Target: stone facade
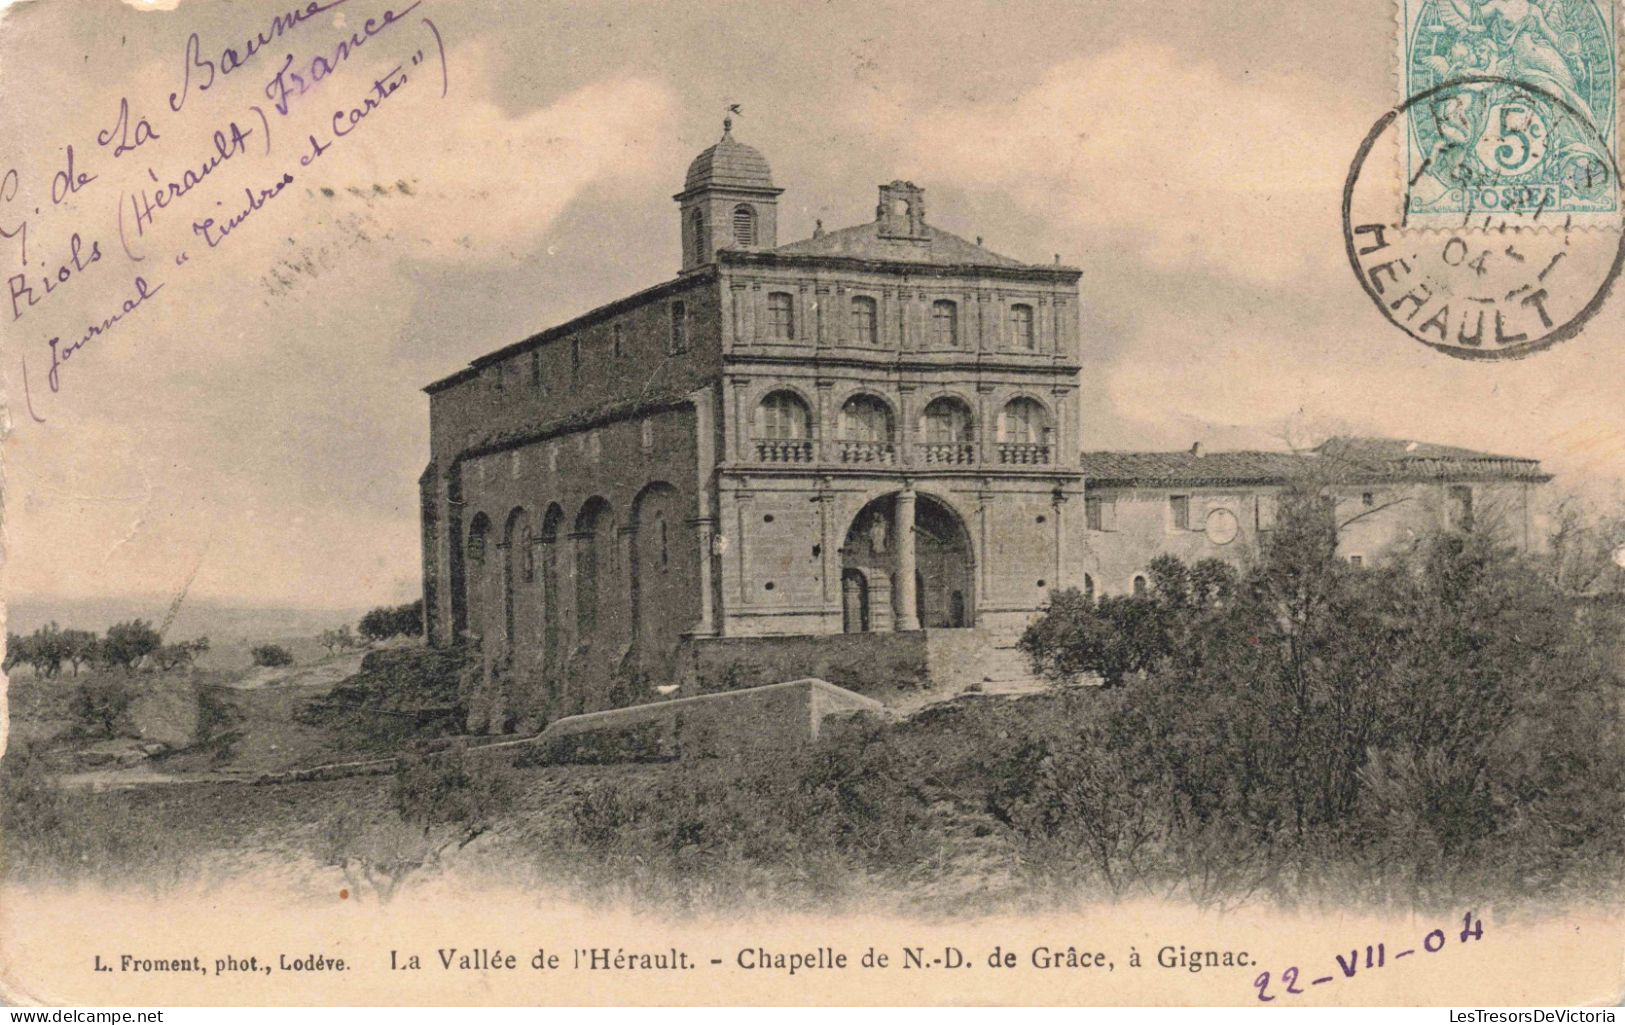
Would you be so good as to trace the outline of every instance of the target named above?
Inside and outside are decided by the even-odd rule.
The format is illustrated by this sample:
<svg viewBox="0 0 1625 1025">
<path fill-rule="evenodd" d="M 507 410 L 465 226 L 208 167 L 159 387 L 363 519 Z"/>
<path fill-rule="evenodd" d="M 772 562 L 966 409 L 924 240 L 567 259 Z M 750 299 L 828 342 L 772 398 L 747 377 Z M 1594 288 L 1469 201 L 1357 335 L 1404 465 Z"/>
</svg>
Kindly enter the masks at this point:
<svg viewBox="0 0 1625 1025">
<path fill-rule="evenodd" d="M 1238 557 L 1255 546 L 1262 501 L 1306 458 L 1264 453 L 1078 454 L 1069 447 L 1084 427 L 1077 383 L 1083 366 L 1077 269 L 1019 263 L 928 224 L 923 190 L 908 181 L 880 185 L 874 221 L 778 246 L 777 188 L 763 156 L 726 133 L 695 160 L 677 197 L 683 260 L 677 277 L 486 356 L 430 387 L 431 461 L 421 478 L 426 625 L 431 644 L 477 643 L 487 679 L 470 726 L 494 730 L 534 727 L 555 717 L 628 703 L 663 685 L 709 686 L 736 666 L 779 666 L 833 634 L 921 635 L 889 657 L 856 657 L 878 643 L 865 639 L 839 645 L 780 679 L 815 672 L 867 693 L 886 690 L 878 675 L 889 665 L 923 685 L 965 682 L 964 652 L 1009 644 L 1057 586 L 1126 591 L 1156 553 Z M 1426 517 L 1422 490 L 1446 503 L 1454 481 L 1525 489 L 1542 478 L 1535 463 L 1490 457 L 1434 447 L 1428 474 L 1390 459 L 1350 484 L 1423 489 L 1389 508 Z M 1348 543 L 1374 553 L 1380 546 L 1369 522 Z M 1169 520 L 1177 496 L 1185 499 L 1183 527 Z"/>
</svg>

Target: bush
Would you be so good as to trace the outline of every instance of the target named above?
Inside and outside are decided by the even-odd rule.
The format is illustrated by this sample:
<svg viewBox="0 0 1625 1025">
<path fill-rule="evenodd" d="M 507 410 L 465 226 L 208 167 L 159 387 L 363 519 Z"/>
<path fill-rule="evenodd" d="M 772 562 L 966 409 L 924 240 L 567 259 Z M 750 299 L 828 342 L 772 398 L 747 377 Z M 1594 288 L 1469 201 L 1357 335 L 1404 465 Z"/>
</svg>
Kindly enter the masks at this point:
<svg viewBox="0 0 1625 1025">
<path fill-rule="evenodd" d="M 128 681 L 116 676 L 99 675 L 87 679 L 76 687 L 69 705 L 69 714 L 77 731 L 86 735 L 98 735 L 111 738 L 125 731 L 129 724 L 129 713 L 135 699 L 135 690 Z"/>
<path fill-rule="evenodd" d="M 1282 519 L 1257 568 L 1201 598 L 1193 583 L 1203 575 L 1165 562 L 1152 597 L 1167 645 L 1118 701 L 1101 705 L 1104 721 L 1085 725 L 1078 742 L 1049 743 L 1029 769 L 1031 797 L 1010 818 L 1039 863 L 1064 850 L 1094 851 L 1093 871 L 1115 891 L 1130 880 L 1177 880 L 1197 900 L 1215 900 L 1266 888 L 1285 900 L 1303 900 L 1333 873 L 1344 873 L 1372 899 L 1443 903 L 1471 894 L 1545 894 L 1619 866 L 1625 845 L 1619 671 L 1603 638 L 1585 626 L 1538 568 L 1485 533 L 1452 533 L 1424 539 L 1382 568 L 1356 570 L 1337 559 L 1334 529 L 1311 496 L 1282 502 Z M 1101 666 L 1103 652 L 1134 643 L 1128 629 L 1065 596 L 1027 636 L 1047 665 Z"/>
<path fill-rule="evenodd" d="M 265 644 L 253 648 L 251 654 L 253 665 L 264 667 L 277 667 L 291 665 L 294 661 L 292 654 L 284 647 L 274 644 Z"/>
<path fill-rule="evenodd" d="M 433 753 L 409 753 L 399 758 L 391 791 L 394 812 L 382 822 L 371 822 L 353 808 L 335 810 L 320 824 L 314 854 L 322 863 L 338 867 L 359 895 L 361 882 L 367 883 L 381 902 L 388 902 L 412 876 L 440 868 L 447 853 L 464 847 L 489 830 L 511 808 L 514 792 L 507 768 L 472 756 L 461 744 Z"/>
<path fill-rule="evenodd" d="M 359 625 L 359 634 L 370 642 L 383 640 L 397 636 L 423 636 L 423 601 L 419 600 L 399 606 L 385 606 L 376 608 L 366 613 Z"/>
</svg>

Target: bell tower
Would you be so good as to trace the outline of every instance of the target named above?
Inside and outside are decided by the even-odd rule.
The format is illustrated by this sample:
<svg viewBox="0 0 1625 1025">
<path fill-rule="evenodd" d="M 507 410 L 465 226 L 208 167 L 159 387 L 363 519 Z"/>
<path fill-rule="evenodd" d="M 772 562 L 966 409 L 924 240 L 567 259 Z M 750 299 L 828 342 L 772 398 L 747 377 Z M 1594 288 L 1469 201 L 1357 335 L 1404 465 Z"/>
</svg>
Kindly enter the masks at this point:
<svg viewBox="0 0 1625 1025">
<path fill-rule="evenodd" d="M 764 250 L 776 247 L 776 201 L 782 190 L 773 184 L 768 163 L 759 151 L 732 138 L 732 117 L 726 117 L 721 140 L 695 157 L 688 170 L 683 191 L 674 196 L 680 207 L 683 273 L 711 264 L 718 249 Z"/>
</svg>

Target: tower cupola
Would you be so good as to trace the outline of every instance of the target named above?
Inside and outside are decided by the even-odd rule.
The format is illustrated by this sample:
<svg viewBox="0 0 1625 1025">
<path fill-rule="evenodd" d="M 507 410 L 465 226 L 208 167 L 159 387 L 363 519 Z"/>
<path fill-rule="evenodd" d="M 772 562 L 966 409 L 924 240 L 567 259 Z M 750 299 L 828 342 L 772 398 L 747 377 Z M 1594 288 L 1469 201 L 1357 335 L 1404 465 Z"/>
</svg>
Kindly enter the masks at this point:
<svg viewBox="0 0 1625 1025">
<path fill-rule="evenodd" d="M 726 117 L 721 139 L 696 157 L 688 168 L 683 191 L 673 196 L 680 206 L 682 249 L 682 271 L 690 271 L 713 262 L 717 249 L 763 250 L 776 247 L 776 199 L 783 190 L 773 185 L 769 164 L 759 151 L 732 138 L 732 117 Z"/>
</svg>

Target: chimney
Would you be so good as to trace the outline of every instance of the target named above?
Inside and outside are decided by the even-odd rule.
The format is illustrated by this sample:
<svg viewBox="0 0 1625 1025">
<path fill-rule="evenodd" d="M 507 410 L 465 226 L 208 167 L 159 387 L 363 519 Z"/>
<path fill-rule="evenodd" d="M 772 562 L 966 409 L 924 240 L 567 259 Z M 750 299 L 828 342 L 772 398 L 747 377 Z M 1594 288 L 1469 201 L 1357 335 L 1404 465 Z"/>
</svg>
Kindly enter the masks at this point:
<svg viewBox="0 0 1625 1025">
<path fill-rule="evenodd" d="M 1202 458 L 1205 454 L 1205 450 L 1203 445 L 1199 440 L 1190 447 L 1190 454 L 1195 457 Z"/>
</svg>

